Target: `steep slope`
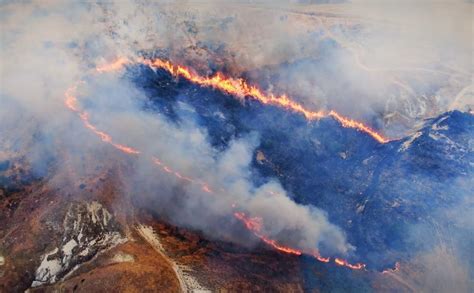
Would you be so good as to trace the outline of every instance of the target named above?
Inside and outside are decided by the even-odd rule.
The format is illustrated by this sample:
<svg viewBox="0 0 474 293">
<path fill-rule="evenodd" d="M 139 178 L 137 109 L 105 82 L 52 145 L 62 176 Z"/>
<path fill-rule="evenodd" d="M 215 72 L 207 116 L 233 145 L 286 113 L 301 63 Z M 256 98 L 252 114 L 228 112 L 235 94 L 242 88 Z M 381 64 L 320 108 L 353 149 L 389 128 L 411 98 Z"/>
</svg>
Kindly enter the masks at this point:
<svg viewBox="0 0 474 293">
<path fill-rule="evenodd" d="M 218 149 L 225 149 L 231 138 L 257 133 L 260 138 L 260 146 L 255 154 L 253 179 L 258 185 L 276 176 L 297 202 L 320 207 L 328 213 L 330 220 L 344 228 L 348 235 L 349 242 L 357 248 L 352 257 L 352 261 L 364 261 L 372 268 L 381 269 L 393 266 L 395 262 L 410 259 L 422 249 L 433 246 L 437 239 L 427 238 L 422 241 L 413 235 L 415 227 L 423 227 L 423 232 L 430 236 L 435 221 L 436 226 L 447 219 L 439 212 L 443 210 L 451 211 L 462 203 L 472 188 L 473 162 L 472 144 L 474 119 L 471 114 L 454 111 L 429 120 L 412 136 L 381 145 L 365 134 L 352 129 L 343 128 L 335 121 L 329 118 L 308 122 L 304 117 L 273 106 L 263 105 L 250 99 L 240 100 L 216 90 L 192 84 L 184 79 L 175 79 L 163 70 L 153 71 L 146 67 L 140 66 L 129 69 L 129 76 L 145 91 L 152 103 L 147 105 L 147 109 L 158 112 L 179 124 L 187 119 L 194 119 L 207 129 L 213 145 Z"/>
</svg>

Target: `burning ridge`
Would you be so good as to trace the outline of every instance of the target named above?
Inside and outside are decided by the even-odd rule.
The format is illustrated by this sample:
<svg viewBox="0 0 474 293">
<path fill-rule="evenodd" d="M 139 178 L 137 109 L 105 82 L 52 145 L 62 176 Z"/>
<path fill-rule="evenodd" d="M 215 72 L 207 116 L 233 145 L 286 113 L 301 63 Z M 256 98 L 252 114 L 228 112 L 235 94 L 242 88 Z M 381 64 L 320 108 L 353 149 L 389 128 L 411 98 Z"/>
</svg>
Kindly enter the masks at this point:
<svg viewBox="0 0 474 293">
<path fill-rule="evenodd" d="M 313 111 L 306 108 L 301 104 L 284 94 L 279 96 L 271 94 L 266 94 L 256 86 L 248 84 L 244 79 L 227 77 L 222 73 L 218 72 L 214 76 L 206 77 L 196 74 L 190 69 L 183 66 L 173 64 L 169 61 L 162 60 L 158 58 L 152 60 L 140 58 L 136 62 L 144 64 L 154 68 L 159 68 L 165 70 L 176 77 L 182 77 L 196 84 L 215 88 L 241 98 L 248 97 L 256 100 L 264 104 L 277 106 L 293 112 L 301 114 L 308 120 L 316 120 L 327 117 L 331 117 L 341 124 L 344 128 L 351 128 L 366 133 L 378 142 L 383 144 L 389 142 L 390 140 L 363 123 L 344 116 L 333 110 L 327 111 Z M 125 65 L 132 62 L 125 58 L 118 58 L 115 62 L 98 67 L 96 71 L 101 72 L 114 71 L 119 69 Z"/>
<path fill-rule="evenodd" d="M 269 104 L 279 106 L 292 111 L 303 114 L 309 120 L 319 119 L 325 117 L 332 117 L 339 122 L 345 127 L 354 128 L 370 135 L 380 143 L 386 143 L 388 140 L 364 124 L 345 117 L 333 111 L 325 112 L 321 111 L 315 112 L 306 109 L 300 104 L 290 99 L 285 95 L 277 97 L 273 95 L 265 95 L 256 86 L 250 86 L 242 79 L 237 79 L 227 78 L 219 73 L 213 77 L 204 77 L 190 73 L 191 71 L 184 67 L 174 65 L 167 61 L 156 59 L 152 61 L 141 59 L 137 62 L 147 65 L 164 69 L 175 76 L 180 76 L 198 84 L 205 86 L 210 86 L 229 93 L 243 97 L 247 96 L 252 97 L 264 104 Z M 304 254 L 312 256 L 317 260 L 324 263 L 329 263 L 332 259 L 328 257 L 322 257 L 317 250 L 311 251 L 303 251 L 295 248 L 282 245 L 275 240 L 268 237 L 261 232 L 263 224 L 263 219 L 259 217 L 249 217 L 243 212 L 239 211 L 235 211 L 233 215 L 236 219 L 243 223 L 244 227 L 251 232 L 263 242 L 269 246 L 280 252 L 299 256 Z M 105 132 L 100 130 L 90 122 L 88 113 L 79 108 L 76 93 L 78 85 L 74 85 L 67 89 L 65 93 L 65 105 L 68 109 L 77 114 L 82 121 L 84 126 L 90 130 L 99 137 L 102 141 L 111 145 L 122 152 L 131 155 L 141 155 L 140 151 L 134 148 L 115 142 L 111 136 Z M 149 159 L 164 171 L 180 179 L 200 186 L 203 191 L 210 194 L 215 194 L 215 192 L 206 182 L 188 177 L 173 169 L 162 162 L 159 158 L 153 156 Z M 113 72 L 119 70 L 131 61 L 125 58 L 121 58 L 116 61 L 96 68 L 97 73 Z M 352 264 L 341 258 L 334 258 L 334 264 L 356 270 L 365 269 L 366 265 L 362 263 Z M 233 208 L 238 208 L 234 203 Z"/>
</svg>

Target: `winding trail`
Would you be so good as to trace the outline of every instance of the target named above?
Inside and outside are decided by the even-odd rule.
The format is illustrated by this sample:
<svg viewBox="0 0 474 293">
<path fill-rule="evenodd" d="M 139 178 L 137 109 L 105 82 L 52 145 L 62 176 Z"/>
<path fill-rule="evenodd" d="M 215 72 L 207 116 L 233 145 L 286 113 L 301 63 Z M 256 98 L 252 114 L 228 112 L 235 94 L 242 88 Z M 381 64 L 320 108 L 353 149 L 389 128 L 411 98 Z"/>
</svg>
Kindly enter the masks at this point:
<svg viewBox="0 0 474 293">
<path fill-rule="evenodd" d="M 192 292 L 210 292 L 212 291 L 204 287 L 193 277 L 185 271 L 189 271 L 190 270 L 186 267 L 178 264 L 166 254 L 165 250 L 160 241 L 158 235 L 154 231 L 152 227 L 140 224 L 136 226 L 136 230 L 141 237 L 159 254 L 163 257 L 168 264 L 174 271 L 179 283 L 180 287 L 180 291 L 185 293 Z"/>
</svg>

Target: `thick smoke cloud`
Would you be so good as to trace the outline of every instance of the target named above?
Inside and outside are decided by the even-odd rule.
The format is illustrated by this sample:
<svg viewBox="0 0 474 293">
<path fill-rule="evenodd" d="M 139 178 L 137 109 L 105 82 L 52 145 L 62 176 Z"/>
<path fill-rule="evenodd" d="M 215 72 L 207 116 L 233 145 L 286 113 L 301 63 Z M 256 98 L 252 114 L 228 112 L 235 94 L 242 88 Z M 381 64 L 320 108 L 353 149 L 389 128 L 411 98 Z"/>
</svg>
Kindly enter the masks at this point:
<svg viewBox="0 0 474 293">
<path fill-rule="evenodd" d="M 115 141 L 139 149 L 141 153 L 131 165 L 122 183 L 138 194 L 136 198 L 157 203 L 157 211 L 176 224 L 201 230 L 207 235 L 238 241 L 242 234 L 242 224 L 232 217 L 234 207 L 252 217 L 260 216 L 263 220 L 261 233 L 290 245 L 309 251 L 324 248 L 323 252 L 341 255 L 352 251 L 353 247 L 346 242 L 343 231 L 329 222 L 324 212 L 316 208 L 299 205 L 290 200 L 279 183 L 273 180 L 262 186 L 252 185 L 249 166 L 258 142 L 258 134 L 234 140 L 225 151 L 217 151 L 210 144 L 206 133 L 189 117 L 177 125 L 157 114 L 142 111 L 144 95 L 118 73 L 98 75 L 93 67 L 117 56 L 135 57 L 140 50 L 149 50 L 181 42 L 178 35 L 166 39 L 168 21 L 150 15 L 143 4 L 131 2 L 114 5 L 76 4 L 32 2 L 27 4 L 9 3 L 2 5 L 2 56 L 1 77 L 2 81 L 0 127 L 3 148 L 6 156 L 14 154 L 24 156 L 34 169 L 41 174 L 49 170 L 48 162 L 55 161 L 57 173 L 69 168 L 76 177 L 93 175 L 96 166 L 84 164 L 81 159 L 84 155 L 96 157 L 98 165 L 107 167 L 109 156 L 105 152 L 118 152 L 87 130 L 77 116 L 64 106 L 64 91 L 77 84 L 78 107 L 89 113 L 89 119 L 97 128 L 108 132 Z M 150 160 L 154 155 L 178 172 L 208 184 L 215 192 L 210 196 L 198 184 L 187 184 L 173 176 L 158 171 Z"/>
</svg>

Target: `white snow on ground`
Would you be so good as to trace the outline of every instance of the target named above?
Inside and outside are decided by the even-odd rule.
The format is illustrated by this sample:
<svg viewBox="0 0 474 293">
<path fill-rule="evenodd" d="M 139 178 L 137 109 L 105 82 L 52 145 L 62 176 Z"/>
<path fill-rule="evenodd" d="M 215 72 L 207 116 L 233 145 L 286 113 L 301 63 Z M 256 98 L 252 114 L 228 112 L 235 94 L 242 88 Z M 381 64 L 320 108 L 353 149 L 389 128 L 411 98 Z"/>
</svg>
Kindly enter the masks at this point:
<svg viewBox="0 0 474 293">
<path fill-rule="evenodd" d="M 72 205 L 66 215 L 64 222 L 64 234 L 60 245 L 44 255 L 43 254 L 41 265 L 36 269 L 35 279 L 30 286 L 35 287 L 46 284 L 51 284 L 67 277 L 73 272 L 87 259 L 93 258 L 105 251 L 127 241 L 114 227 L 108 225 L 113 216 L 99 203 L 94 201 L 83 205 Z"/>
<path fill-rule="evenodd" d="M 204 287 L 199 283 L 197 279 L 192 276 L 193 270 L 187 266 L 178 264 L 167 255 L 162 244 L 161 243 L 158 235 L 154 232 L 153 228 L 148 226 L 142 225 L 138 225 L 136 229 L 141 236 L 161 255 L 166 259 L 174 270 L 180 284 L 182 292 L 196 292 L 194 293 L 212 292 L 212 291 Z"/>
<path fill-rule="evenodd" d="M 111 218 L 111 216 L 109 212 L 105 209 L 104 209 L 102 205 L 96 201 L 94 201 L 88 204 L 87 205 L 87 209 L 94 225 L 98 221 L 102 219 L 102 222 L 104 226 L 106 226 Z"/>
<path fill-rule="evenodd" d="M 51 252 L 45 254 L 40 265 L 37 269 L 35 279 L 32 284 L 32 288 L 43 284 L 48 281 L 51 282 L 56 282 L 56 276 L 60 272 L 62 268 L 60 260 L 55 258 L 49 259 L 52 256 L 58 252 L 58 248 L 54 248 Z"/>
<path fill-rule="evenodd" d="M 411 136 L 408 140 L 404 142 L 398 151 L 400 152 L 402 151 L 406 151 L 415 140 L 422 135 L 422 132 L 417 132 Z"/>
<path fill-rule="evenodd" d="M 70 241 L 66 243 L 63 247 L 63 251 L 65 254 L 66 255 L 70 255 L 72 254 L 72 250 L 78 245 L 76 241 L 73 239 L 70 240 Z"/>
</svg>

